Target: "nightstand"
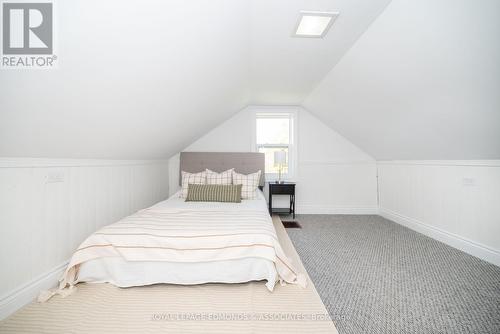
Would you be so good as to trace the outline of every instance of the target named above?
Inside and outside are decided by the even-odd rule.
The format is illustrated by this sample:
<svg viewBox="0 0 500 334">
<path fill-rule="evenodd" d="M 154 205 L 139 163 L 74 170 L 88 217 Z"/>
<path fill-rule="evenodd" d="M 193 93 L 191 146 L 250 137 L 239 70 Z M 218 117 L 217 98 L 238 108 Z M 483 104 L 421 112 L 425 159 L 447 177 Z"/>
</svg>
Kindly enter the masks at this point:
<svg viewBox="0 0 500 334">
<path fill-rule="evenodd" d="M 293 219 L 295 219 L 295 183 L 291 182 L 279 183 L 269 182 L 269 211 L 272 216 L 273 213 L 280 214 L 293 214 Z M 272 208 L 272 199 L 273 195 L 289 195 L 290 197 L 289 208 Z"/>
</svg>

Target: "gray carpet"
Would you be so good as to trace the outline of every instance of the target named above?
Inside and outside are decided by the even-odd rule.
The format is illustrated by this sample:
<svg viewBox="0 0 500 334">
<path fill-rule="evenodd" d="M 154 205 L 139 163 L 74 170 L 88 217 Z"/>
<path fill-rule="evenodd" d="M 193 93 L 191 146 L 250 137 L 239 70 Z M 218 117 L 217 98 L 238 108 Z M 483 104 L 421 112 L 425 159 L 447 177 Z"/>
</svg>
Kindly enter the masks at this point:
<svg viewBox="0 0 500 334">
<path fill-rule="evenodd" d="M 340 334 L 363 333 L 377 334 L 404 333 L 500 333 L 500 267 L 495 266 L 378 216 L 312 215 L 301 215 L 297 217 L 303 229 L 286 229 L 336 325 Z"/>
</svg>

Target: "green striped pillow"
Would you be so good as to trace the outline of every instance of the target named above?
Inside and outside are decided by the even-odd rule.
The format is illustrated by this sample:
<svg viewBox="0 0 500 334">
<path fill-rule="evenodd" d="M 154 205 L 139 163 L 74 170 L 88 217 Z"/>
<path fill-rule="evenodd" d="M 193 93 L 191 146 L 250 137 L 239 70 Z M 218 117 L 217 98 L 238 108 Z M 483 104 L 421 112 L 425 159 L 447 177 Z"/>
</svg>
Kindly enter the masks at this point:
<svg viewBox="0 0 500 334">
<path fill-rule="evenodd" d="M 241 195 L 242 185 L 230 185 L 208 184 L 188 184 L 188 190 L 187 194 L 186 201 L 193 201 L 216 202 L 228 202 L 241 203 Z"/>
</svg>

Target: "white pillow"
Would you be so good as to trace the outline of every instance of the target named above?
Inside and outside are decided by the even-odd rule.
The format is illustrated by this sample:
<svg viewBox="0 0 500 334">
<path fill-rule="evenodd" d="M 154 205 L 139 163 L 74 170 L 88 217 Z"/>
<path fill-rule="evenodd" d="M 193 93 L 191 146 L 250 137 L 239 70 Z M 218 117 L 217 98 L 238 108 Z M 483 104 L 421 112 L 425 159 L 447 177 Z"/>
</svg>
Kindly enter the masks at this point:
<svg viewBox="0 0 500 334">
<path fill-rule="evenodd" d="M 231 185 L 232 183 L 232 173 L 234 169 L 235 168 L 233 168 L 220 173 L 218 173 L 208 169 L 206 169 L 206 176 L 207 184 L 227 185 Z"/>
<path fill-rule="evenodd" d="M 189 184 L 206 184 L 206 171 L 201 172 L 197 173 L 190 173 L 183 171 L 181 173 L 182 180 L 181 184 L 182 186 L 182 190 L 180 194 L 181 199 L 182 198 L 186 198 L 187 197 L 188 187 Z"/>
<path fill-rule="evenodd" d="M 257 198 L 257 189 L 260 183 L 261 171 L 259 170 L 258 172 L 246 175 L 237 173 L 233 171 L 232 176 L 233 174 L 233 184 L 236 185 L 242 184 L 242 199 L 253 199 Z"/>
</svg>

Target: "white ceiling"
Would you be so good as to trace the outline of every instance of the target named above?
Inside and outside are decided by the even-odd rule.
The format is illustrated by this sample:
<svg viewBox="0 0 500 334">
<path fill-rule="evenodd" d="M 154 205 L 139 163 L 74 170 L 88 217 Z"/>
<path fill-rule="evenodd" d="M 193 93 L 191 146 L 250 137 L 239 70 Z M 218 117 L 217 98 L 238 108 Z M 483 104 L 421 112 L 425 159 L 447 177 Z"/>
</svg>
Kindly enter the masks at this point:
<svg viewBox="0 0 500 334">
<path fill-rule="evenodd" d="M 337 131 L 379 160 L 433 160 L 500 159 L 500 0 L 420 0 L 416 1 L 394 0 L 304 102 L 304 106 Z"/>
<path fill-rule="evenodd" d="M 342 0 L 172 0 L 120 1 L 75 0 L 56 2 L 56 36 L 60 66 L 54 70 L 0 70 L 0 156 L 72 158 L 112 158 L 123 159 L 166 158 L 176 153 L 247 105 L 303 105 L 327 124 L 377 159 L 500 159 L 500 2 L 496 0 L 392 0 Z M 325 39 L 302 39 L 291 37 L 300 10 L 321 10 L 342 12 Z"/>
<path fill-rule="evenodd" d="M 169 157 L 248 104 L 298 104 L 306 97 L 381 12 L 390 0 L 279 0 L 269 1 L 259 0 L 119 1 L 76 0 L 56 2 L 56 36 L 59 67 L 54 70 L 4 70 L 0 72 L 0 156 L 75 158 L 118 158 L 129 159 Z M 290 37 L 300 10 L 339 10 L 341 14 L 325 39 L 299 39 Z"/>
<path fill-rule="evenodd" d="M 252 3 L 251 36 L 250 79 L 251 85 L 250 104 L 256 105 L 263 104 L 299 105 L 335 65 L 345 53 L 384 9 L 391 0 L 312 0 L 308 1 L 296 0 L 281 1 L 255 0 Z M 341 11 L 339 15 L 324 39 L 291 37 L 301 10 Z"/>
</svg>

